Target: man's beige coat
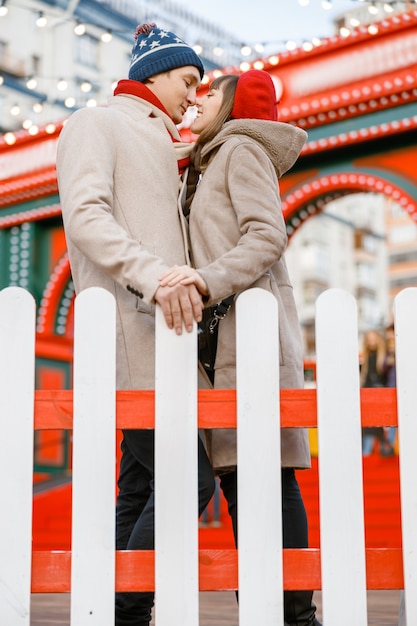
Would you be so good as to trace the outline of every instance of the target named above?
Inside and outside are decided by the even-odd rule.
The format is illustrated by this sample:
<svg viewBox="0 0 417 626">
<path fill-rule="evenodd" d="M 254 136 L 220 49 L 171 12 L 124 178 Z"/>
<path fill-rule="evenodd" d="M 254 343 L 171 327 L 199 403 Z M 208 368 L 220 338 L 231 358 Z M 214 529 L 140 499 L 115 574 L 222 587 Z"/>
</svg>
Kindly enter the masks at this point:
<svg viewBox="0 0 417 626">
<path fill-rule="evenodd" d="M 120 389 L 149 389 L 154 387 L 154 295 L 159 285 L 159 276 L 174 264 L 186 264 L 188 253 L 186 226 L 178 203 L 179 181 L 177 158 L 184 157 L 190 146 L 173 143 L 169 134 L 180 139 L 177 129 L 169 117 L 146 101 L 132 95 L 118 95 L 110 98 L 108 107 L 80 110 L 70 117 L 60 135 L 57 157 L 58 183 L 69 256 L 76 293 L 91 286 L 103 287 L 115 296 L 117 311 L 117 384 Z"/>
<path fill-rule="evenodd" d="M 302 338 L 291 284 L 284 257 L 287 240 L 286 228 L 282 214 L 278 180 L 295 162 L 306 139 L 306 132 L 288 124 L 253 120 L 234 120 L 227 123 L 217 137 L 202 149 L 200 159 L 202 175 L 191 206 L 190 221 L 190 234 L 193 263 L 205 280 L 210 293 L 209 304 L 215 304 L 230 295 L 251 287 L 260 287 L 272 293 L 277 298 L 279 313 L 280 365 L 280 384 L 282 388 L 300 388 L 304 387 Z M 215 388 L 232 388 L 236 387 L 235 372 L 235 311 L 233 305 L 225 319 L 219 323 L 218 347 L 215 368 Z M 310 466 L 310 453 L 306 429 L 282 429 L 282 466 L 302 468 Z M 208 432 L 209 450 L 214 467 L 219 471 L 224 471 L 237 465 L 235 431 L 223 429 Z"/>
</svg>

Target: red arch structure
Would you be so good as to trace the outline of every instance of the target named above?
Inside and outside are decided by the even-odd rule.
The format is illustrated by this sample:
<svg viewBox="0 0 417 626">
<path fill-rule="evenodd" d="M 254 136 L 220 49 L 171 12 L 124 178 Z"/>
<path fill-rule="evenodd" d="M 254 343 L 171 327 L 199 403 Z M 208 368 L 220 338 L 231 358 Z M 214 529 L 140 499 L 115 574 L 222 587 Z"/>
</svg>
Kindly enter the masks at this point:
<svg viewBox="0 0 417 626">
<path fill-rule="evenodd" d="M 263 68 L 272 75 L 279 97 L 279 120 L 300 126 L 308 132 L 308 141 L 296 165 L 281 181 L 283 208 L 290 237 L 304 221 L 321 211 L 327 202 L 345 194 L 360 192 L 379 192 L 393 198 L 417 222 L 417 185 L 415 164 L 417 137 L 417 11 L 410 11 L 376 23 L 371 31 L 364 27 L 357 28 L 349 37 L 332 36 L 310 51 L 300 49 L 257 60 L 248 67 Z M 62 121 L 53 127 L 49 125 L 33 138 L 24 130 L 16 134 L 16 142 L 12 145 L 7 144 L 4 137 L 0 137 L 0 235 L 25 223 L 43 225 L 59 218 L 60 212 L 55 166 L 56 143 L 62 126 Z M 71 306 L 62 307 L 61 302 L 70 280 L 70 273 L 64 250 L 57 255 L 50 254 L 48 270 L 37 284 L 42 283 L 38 296 L 40 308 L 37 336 L 54 338 L 60 334 L 69 339 L 72 333 Z M 0 273 L 0 289 L 10 283 L 5 275 Z M 184 124 L 181 131 L 185 139 L 194 139 Z M 238 68 L 225 68 L 223 73 L 239 73 Z M 7 251 L 0 260 L 5 267 L 8 263 Z M 58 324 L 58 317 L 64 315 L 67 311 L 67 320 Z M 35 229 L 33 237 L 37 237 L 41 229 Z"/>
</svg>

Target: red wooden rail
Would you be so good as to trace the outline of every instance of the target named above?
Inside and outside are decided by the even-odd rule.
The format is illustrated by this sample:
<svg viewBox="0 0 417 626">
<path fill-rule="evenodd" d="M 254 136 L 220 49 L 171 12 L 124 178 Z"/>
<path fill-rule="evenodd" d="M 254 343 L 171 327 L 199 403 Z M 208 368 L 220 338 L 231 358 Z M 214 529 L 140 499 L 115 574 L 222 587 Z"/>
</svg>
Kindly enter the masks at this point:
<svg viewBox="0 0 417 626">
<path fill-rule="evenodd" d="M 72 390 L 36 390 L 35 395 L 35 429 L 72 429 Z M 236 390 L 200 390 L 198 396 L 199 428 L 236 428 Z M 116 420 L 117 428 L 124 429 L 141 428 L 146 429 L 154 427 L 154 391 L 117 391 L 117 416 Z M 316 389 L 304 389 L 302 390 L 281 390 L 281 427 L 317 427 Z M 397 426 L 396 388 L 391 388 L 361 389 L 361 413 L 363 426 Z"/>
<path fill-rule="evenodd" d="M 70 551 L 34 551 L 32 565 L 32 593 L 55 593 L 70 592 L 70 577 L 71 555 Z M 237 589 L 237 552 L 233 550 L 200 550 L 199 556 L 200 586 L 201 591 L 232 590 Z M 146 591 L 154 588 L 154 555 L 152 551 L 117 552 L 116 559 L 116 591 Z M 321 589 L 320 549 L 284 549 L 284 589 Z M 366 549 L 367 589 L 400 589 L 404 587 L 401 548 Z M 36 390 L 35 395 L 35 429 L 72 429 L 72 390 Z M 199 395 L 199 428 L 236 427 L 236 394 L 234 390 L 200 390 Z M 117 428 L 154 428 L 154 391 L 117 391 Z M 301 390 L 282 390 L 281 395 L 281 427 L 317 427 L 316 393 L 314 389 Z M 361 389 L 361 417 L 363 426 L 397 426 L 396 389 Z"/>
</svg>

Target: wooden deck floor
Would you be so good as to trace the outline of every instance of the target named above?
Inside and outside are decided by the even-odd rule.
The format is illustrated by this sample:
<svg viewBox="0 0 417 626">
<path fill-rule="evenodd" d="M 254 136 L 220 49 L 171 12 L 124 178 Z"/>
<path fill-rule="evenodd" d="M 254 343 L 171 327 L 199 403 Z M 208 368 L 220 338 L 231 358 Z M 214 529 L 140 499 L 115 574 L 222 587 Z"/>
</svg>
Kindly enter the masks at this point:
<svg viewBox="0 0 417 626">
<path fill-rule="evenodd" d="M 238 626 L 238 614 L 234 592 L 206 592 L 200 594 L 200 626 Z M 33 594 L 32 599 L 32 613 L 31 626 L 70 626 L 70 598 L 68 594 Z M 398 626 L 399 591 L 368 591 L 368 626 Z M 318 616 L 321 620 L 321 593 L 317 592 L 314 598 L 318 608 Z M 152 621 L 152 625 L 157 623 Z"/>
</svg>

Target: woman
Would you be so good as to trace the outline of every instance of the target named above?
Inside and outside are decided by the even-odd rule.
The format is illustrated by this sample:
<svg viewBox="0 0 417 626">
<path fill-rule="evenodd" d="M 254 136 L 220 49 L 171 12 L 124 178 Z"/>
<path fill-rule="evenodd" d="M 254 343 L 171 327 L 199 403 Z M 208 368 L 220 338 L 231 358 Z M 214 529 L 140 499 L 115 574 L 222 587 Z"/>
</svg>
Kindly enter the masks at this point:
<svg viewBox="0 0 417 626">
<path fill-rule="evenodd" d="M 286 228 L 281 210 L 278 180 L 295 162 L 306 139 L 306 132 L 290 125 L 277 122 L 276 95 L 272 79 L 266 71 L 252 70 L 240 76 L 226 75 L 214 80 L 206 96 L 197 102 L 198 115 L 191 127 L 192 132 L 199 135 L 194 152 L 194 166 L 201 176 L 192 200 L 189 220 L 192 255 L 195 269 L 185 266 L 171 268 L 160 280 L 162 285 L 195 283 L 210 307 L 232 295 L 252 287 L 259 287 L 270 291 L 278 300 L 280 348 L 280 381 L 283 388 L 300 388 L 304 387 L 302 339 L 292 289 L 283 255 L 287 242 Z M 308 547 L 307 519 L 294 468 L 310 468 L 310 453 L 306 429 L 283 429 L 282 436 L 283 547 Z M 210 431 L 207 443 L 210 457 L 227 500 L 237 544 L 237 509 L 236 432 L 224 429 Z M 219 322 L 217 350 L 214 368 L 214 386 L 218 388 L 234 388 L 236 368 L 235 333 L 235 311 L 233 303 L 224 319 Z M 286 626 L 318 626 L 311 591 L 285 592 L 284 611 Z"/>
<path fill-rule="evenodd" d="M 386 386 L 387 380 L 387 347 L 383 336 L 377 330 L 369 330 L 364 335 L 362 357 L 360 371 L 360 379 L 361 387 L 368 388 L 381 388 Z M 362 429 L 362 451 L 364 456 L 369 456 L 373 452 L 376 441 L 379 443 L 379 451 L 382 456 L 391 456 L 394 452 L 392 445 L 385 437 L 385 431 L 383 427 L 366 427 Z"/>
</svg>

